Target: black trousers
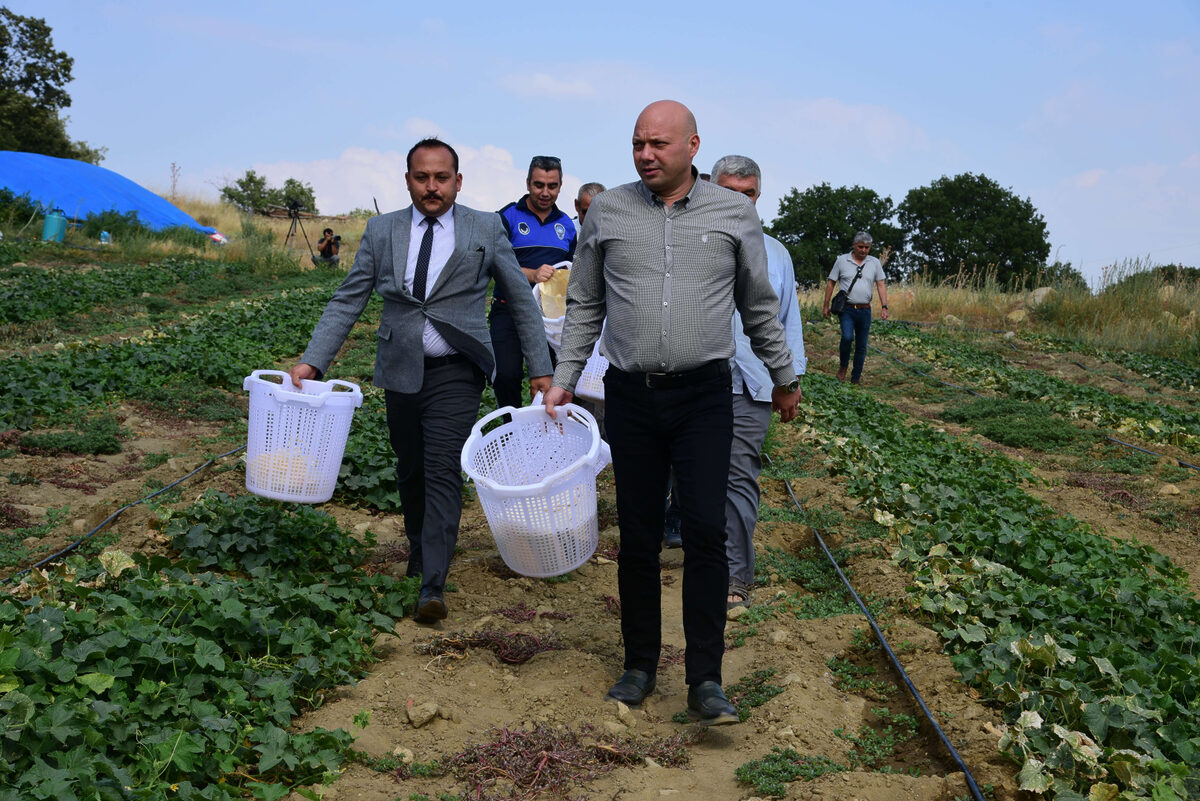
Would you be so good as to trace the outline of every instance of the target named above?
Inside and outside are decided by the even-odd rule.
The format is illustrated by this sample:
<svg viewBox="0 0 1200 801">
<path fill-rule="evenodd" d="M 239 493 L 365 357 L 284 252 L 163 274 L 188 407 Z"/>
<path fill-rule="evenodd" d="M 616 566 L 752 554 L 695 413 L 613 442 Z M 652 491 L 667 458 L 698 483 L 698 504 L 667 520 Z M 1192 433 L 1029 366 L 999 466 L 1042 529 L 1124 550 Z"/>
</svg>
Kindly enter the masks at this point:
<svg viewBox="0 0 1200 801">
<path fill-rule="evenodd" d="M 524 406 L 522 395 L 522 382 L 524 375 L 524 362 L 520 339 L 515 322 L 506 304 L 496 301 L 492 306 L 489 316 L 490 330 L 496 365 L 493 387 L 498 407 L 511 406 L 517 409 Z"/>
<path fill-rule="evenodd" d="M 398 486 L 406 532 L 410 545 L 410 565 L 422 566 L 422 592 L 443 591 L 457 539 L 462 507 L 462 478 L 460 455 L 477 417 L 484 385 L 483 373 L 464 357 L 426 367 L 422 390 L 416 393 L 386 392 L 386 416 L 391 443 L 397 458 Z"/>
<path fill-rule="evenodd" d="M 613 456 L 620 535 L 618 577 L 625 653 L 624 668 L 656 673 L 661 649 L 661 588 L 659 559 L 664 521 L 664 502 L 669 472 L 674 469 L 682 516 L 684 571 L 682 590 L 686 681 L 690 686 L 708 680 L 721 682 L 728 571 L 725 541 L 725 505 L 732 434 L 731 380 L 727 368 L 724 374 L 669 389 L 650 389 L 637 376 L 610 368 L 605 378 L 606 429 Z"/>
</svg>

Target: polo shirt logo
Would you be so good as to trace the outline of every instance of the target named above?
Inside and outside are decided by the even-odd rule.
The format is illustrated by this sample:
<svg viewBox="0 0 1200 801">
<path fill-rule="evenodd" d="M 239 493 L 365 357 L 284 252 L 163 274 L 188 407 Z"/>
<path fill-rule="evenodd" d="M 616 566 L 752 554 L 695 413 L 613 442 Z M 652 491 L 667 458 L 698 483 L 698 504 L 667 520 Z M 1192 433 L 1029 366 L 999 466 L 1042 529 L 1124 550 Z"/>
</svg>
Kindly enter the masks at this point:
<svg viewBox="0 0 1200 801">
<path fill-rule="evenodd" d="M 565 240 L 565 233 L 566 235 L 565 227 L 560 223 L 556 223 L 554 227 L 557 237 L 561 240 Z"/>
<path fill-rule="evenodd" d="M 525 222 L 521 221 L 518 225 L 518 230 L 521 235 L 529 235 L 530 231 L 529 225 Z"/>
</svg>

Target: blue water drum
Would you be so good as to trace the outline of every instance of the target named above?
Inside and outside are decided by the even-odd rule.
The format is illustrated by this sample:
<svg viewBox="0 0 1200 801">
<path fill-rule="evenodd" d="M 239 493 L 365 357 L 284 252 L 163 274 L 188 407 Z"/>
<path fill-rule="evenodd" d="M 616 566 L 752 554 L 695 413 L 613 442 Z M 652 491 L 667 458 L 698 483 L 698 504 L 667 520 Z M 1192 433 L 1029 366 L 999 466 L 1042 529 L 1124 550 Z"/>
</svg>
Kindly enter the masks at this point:
<svg viewBox="0 0 1200 801">
<path fill-rule="evenodd" d="M 54 209 L 47 213 L 44 223 L 42 235 L 43 241 L 54 241 L 60 243 L 64 241 L 65 234 L 67 226 L 67 220 L 61 209 Z"/>
</svg>

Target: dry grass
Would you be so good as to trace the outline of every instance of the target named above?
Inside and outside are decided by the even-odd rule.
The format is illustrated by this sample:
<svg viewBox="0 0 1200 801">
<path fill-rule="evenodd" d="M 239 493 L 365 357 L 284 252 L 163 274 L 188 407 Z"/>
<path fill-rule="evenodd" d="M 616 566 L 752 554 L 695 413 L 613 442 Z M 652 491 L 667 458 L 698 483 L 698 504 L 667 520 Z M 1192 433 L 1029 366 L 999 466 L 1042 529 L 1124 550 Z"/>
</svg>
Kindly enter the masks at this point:
<svg viewBox="0 0 1200 801">
<path fill-rule="evenodd" d="M 919 277 L 910 284 L 888 286 L 890 318 L 927 323 L 945 323 L 950 314 L 967 327 L 985 329 L 1030 330 L 1079 340 L 1095 347 L 1145 352 L 1185 359 L 1200 359 L 1200 281 L 1180 276 L 1165 276 L 1150 272 L 1152 265 L 1138 260 L 1119 263 L 1105 271 L 1098 291 L 1067 284 L 1053 286 L 1040 304 L 1032 292 L 1007 290 L 995 281 L 994 273 L 980 276 L 962 275 L 938 283 Z M 800 303 L 820 310 L 824 295 L 824 286 L 801 294 Z"/>
<path fill-rule="evenodd" d="M 366 219 L 359 217 L 303 217 L 300 221 L 303 231 L 298 228 L 285 250 L 283 245 L 291 224 L 291 219 L 245 214 L 231 204 L 181 194 L 172 202 L 202 224 L 212 226 L 228 237 L 230 241 L 223 249 L 226 259 L 254 261 L 261 260 L 263 248 L 277 250 L 302 268 L 311 267 L 309 245 L 315 246 L 326 226 L 342 237 L 339 256 L 343 267 L 348 269 L 353 260 L 366 224 Z"/>
</svg>

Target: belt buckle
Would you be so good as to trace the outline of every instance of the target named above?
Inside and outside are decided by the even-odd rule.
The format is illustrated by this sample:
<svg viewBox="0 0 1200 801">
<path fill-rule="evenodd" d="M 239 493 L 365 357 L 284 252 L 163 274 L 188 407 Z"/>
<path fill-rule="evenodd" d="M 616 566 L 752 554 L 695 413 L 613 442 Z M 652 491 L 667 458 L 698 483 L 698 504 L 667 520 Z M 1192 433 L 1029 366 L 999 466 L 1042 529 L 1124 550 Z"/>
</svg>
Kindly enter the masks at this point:
<svg viewBox="0 0 1200 801">
<path fill-rule="evenodd" d="M 653 382 L 654 379 L 667 376 L 669 374 L 664 372 L 660 373 L 654 373 L 648 372 L 644 374 L 645 386 L 650 389 L 655 389 Z"/>
</svg>

